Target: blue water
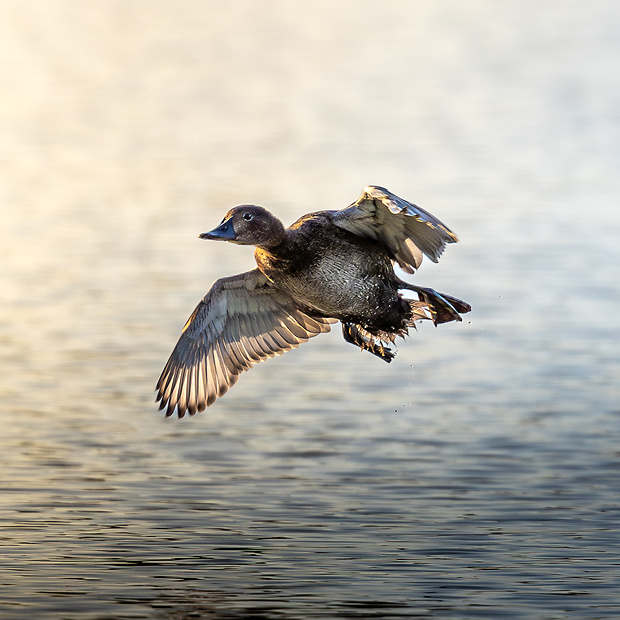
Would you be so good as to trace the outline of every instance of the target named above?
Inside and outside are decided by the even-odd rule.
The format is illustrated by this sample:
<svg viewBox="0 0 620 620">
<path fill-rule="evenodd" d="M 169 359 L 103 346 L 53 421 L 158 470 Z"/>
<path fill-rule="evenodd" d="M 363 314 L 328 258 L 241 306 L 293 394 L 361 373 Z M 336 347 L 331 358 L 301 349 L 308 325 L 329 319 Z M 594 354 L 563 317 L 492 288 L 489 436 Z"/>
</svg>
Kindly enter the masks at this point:
<svg viewBox="0 0 620 620">
<path fill-rule="evenodd" d="M 0 618 L 155 618 L 618 618 L 620 614 L 620 355 L 619 351 L 620 171 L 620 10 L 615 2 L 407 2 L 219 3 L 210 1 L 93 3 L 60 0 L 34 4 L 8 0 L 0 5 L 0 203 L 0 288 L 0 407 L 2 470 L 0 501 Z M 343 342 L 338 329 L 253 369 L 216 405 L 192 419 L 164 420 L 153 402 L 155 382 L 186 318 L 214 280 L 252 267 L 251 249 L 198 240 L 234 204 L 253 202 L 266 206 L 288 223 L 310 210 L 347 207 L 368 183 L 380 184 L 433 212 L 458 233 L 461 243 L 448 247 L 438 266 L 425 261 L 414 280 L 465 299 L 475 307 L 461 325 L 420 326 L 389 365 Z"/>
</svg>

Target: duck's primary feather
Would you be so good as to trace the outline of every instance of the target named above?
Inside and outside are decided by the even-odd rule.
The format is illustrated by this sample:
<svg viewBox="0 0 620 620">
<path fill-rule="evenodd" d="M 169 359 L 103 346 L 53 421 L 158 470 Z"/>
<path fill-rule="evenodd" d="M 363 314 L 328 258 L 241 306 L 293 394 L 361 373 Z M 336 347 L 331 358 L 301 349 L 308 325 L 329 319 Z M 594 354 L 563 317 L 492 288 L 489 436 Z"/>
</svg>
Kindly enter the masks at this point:
<svg viewBox="0 0 620 620">
<path fill-rule="evenodd" d="M 240 373 L 251 368 L 254 364 L 297 347 L 312 337 L 330 330 L 330 324 L 336 320 L 309 316 L 298 308 L 291 297 L 274 287 L 257 268 L 248 272 L 218 280 L 196 308 L 185 325 L 181 336 L 159 379 L 157 386 L 160 409 L 166 408 L 166 414 L 171 415 L 177 406 L 180 418 L 186 410 L 191 414 L 202 411 L 235 384 Z"/>
</svg>

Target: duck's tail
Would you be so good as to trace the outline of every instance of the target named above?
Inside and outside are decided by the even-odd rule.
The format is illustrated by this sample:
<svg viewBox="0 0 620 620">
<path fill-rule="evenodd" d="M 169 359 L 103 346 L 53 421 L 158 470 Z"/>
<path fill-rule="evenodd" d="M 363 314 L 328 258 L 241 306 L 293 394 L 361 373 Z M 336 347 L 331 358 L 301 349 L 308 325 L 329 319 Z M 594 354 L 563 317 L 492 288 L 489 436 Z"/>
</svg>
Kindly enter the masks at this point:
<svg viewBox="0 0 620 620">
<path fill-rule="evenodd" d="M 389 363 L 395 357 L 395 353 L 385 343 L 393 343 L 397 336 L 405 337 L 408 333 L 408 327 L 415 327 L 415 323 L 420 320 L 432 320 L 435 325 L 456 320 L 461 321 L 460 315 L 470 311 L 472 307 L 465 302 L 454 297 L 436 292 L 432 289 L 417 287 L 405 283 L 402 287 L 418 292 L 419 301 L 406 299 L 410 309 L 410 316 L 402 328 L 389 332 L 372 330 L 372 332 L 358 324 L 343 322 L 342 326 L 343 336 L 346 341 L 360 347 L 361 350 L 365 350 Z"/>
<path fill-rule="evenodd" d="M 443 293 L 439 293 L 433 289 L 429 288 L 415 286 L 404 282 L 402 288 L 415 291 L 418 295 L 420 301 L 414 301 L 408 300 L 410 304 L 412 315 L 411 324 L 420 319 L 430 318 L 435 325 L 447 322 L 456 321 L 463 321 L 460 315 L 470 311 L 471 307 L 468 303 L 459 299 Z M 430 317 L 424 312 L 422 307 L 430 313 Z"/>
</svg>

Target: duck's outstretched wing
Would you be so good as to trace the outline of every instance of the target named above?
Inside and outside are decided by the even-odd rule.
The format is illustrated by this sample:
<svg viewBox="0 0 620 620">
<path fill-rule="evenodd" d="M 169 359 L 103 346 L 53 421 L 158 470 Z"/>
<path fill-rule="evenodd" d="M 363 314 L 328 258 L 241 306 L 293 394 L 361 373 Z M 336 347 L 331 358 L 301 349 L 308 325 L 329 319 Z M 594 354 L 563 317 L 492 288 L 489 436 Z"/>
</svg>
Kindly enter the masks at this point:
<svg viewBox="0 0 620 620">
<path fill-rule="evenodd" d="M 446 243 L 458 242 L 457 236 L 439 220 L 423 209 L 398 197 L 384 188 L 376 186 L 367 186 L 358 200 L 346 209 L 331 213 L 333 221 L 336 225 L 359 236 L 380 241 L 388 247 L 399 266 L 409 273 L 413 273 L 420 265 L 424 254 L 430 258 L 433 262 L 437 262 L 443 251 Z"/>
<path fill-rule="evenodd" d="M 238 381 L 239 374 L 261 361 L 295 348 L 315 335 L 329 331 L 333 319 L 311 317 L 299 310 L 292 298 L 274 287 L 257 268 L 248 272 L 216 281 L 190 317 L 157 383 L 157 399 L 160 403 L 160 409 L 166 408 L 166 416 L 172 415 L 176 409 L 180 418 L 187 410 L 192 415 L 208 407 Z"/>
</svg>

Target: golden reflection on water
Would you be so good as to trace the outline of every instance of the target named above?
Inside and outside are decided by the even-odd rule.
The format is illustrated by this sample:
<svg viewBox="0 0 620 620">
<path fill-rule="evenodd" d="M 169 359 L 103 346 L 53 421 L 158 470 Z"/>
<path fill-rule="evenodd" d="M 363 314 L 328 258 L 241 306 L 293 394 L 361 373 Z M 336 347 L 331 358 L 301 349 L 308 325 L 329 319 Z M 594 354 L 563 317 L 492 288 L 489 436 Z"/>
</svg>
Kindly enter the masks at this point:
<svg viewBox="0 0 620 620">
<path fill-rule="evenodd" d="M 618 384 L 617 279 L 619 220 L 617 5 L 602 1 L 597 9 L 553 3 L 362 2 L 252 3 L 51 0 L 43 3 L 9 0 L 0 4 L 0 346 L 1 451 L 5 459 L 0 511 L 7 551 L 17 560 L 1 581 L 0 604 L 52 598 L 85 575 L 93 581 L 74 599 L 107 613 L 132 590 L 155 602 L 161 595 L 146 566 L 169 584 L 189 578 L 207 581 L 257 600 L 274 573 L 289 600 L 299 594 L 296 583 L 316 583 L 308 591 L 324 604 L 337 594 L 321 591 L 321 578 L 354 572 L 361 581 L 343 584 L 345 597 L 356 601 L 370 592 L 388 602 L 403 602 L 402 592 L 440 607 L 447 587 L 458 601 L 483 601 L 499 611 L 528 608 L 531 591 L 514 583 L 583 583 L 582 559 L 602 586 L 575 606 L 610 602 L 606 587 L 618 574 L 599 565 L 613 543 L 607 508 L 615 501 Z M 419 329 L 389 366 L 344 344 L 337 331 L 252 370 L 210 411 L 192 420 L 166 424 L 155 413 L 153 386 L 185 320 L 214 279 L 252 267 L 252 250 L 198 240 L 234 203 L 262 203 L 288 223 L 310 210 L 346 207 L 368 182 L 384 185 L 435 213 L 462 239 L 435 265 L 426 262 L 415 279 L 471 301 L 475 312 L 461 325 Z M 567 535 L 563 528 L 582 532 L 592 551 Z M 569 544 L 572 555 L 544 562 Z M 439 584 L 437 565 L 455 578 Z M 139 577 L 127 557 L 144 561 Z M 554 520 L 559 509 L 575 521 Z M 499 565 L 513 570 L 507 583 Z"/>
</svg>

